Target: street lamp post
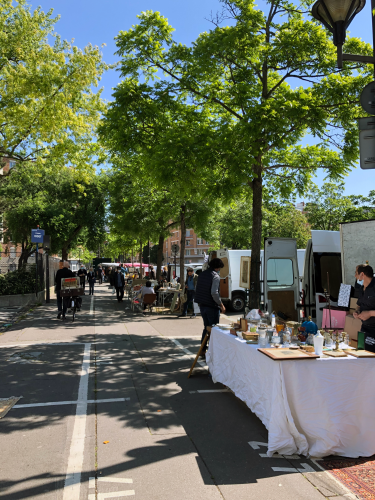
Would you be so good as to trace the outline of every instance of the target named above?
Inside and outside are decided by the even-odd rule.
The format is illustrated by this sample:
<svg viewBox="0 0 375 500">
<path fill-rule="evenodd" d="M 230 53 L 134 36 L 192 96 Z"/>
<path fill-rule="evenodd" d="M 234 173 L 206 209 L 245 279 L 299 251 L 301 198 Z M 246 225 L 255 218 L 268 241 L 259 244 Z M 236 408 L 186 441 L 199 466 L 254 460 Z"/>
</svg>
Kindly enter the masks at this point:
<svg viewBox="0 0 375 500">
<path fill-rule="evenodd" d="M 323 24 L 333 35 L 333 41 L 337 48 L 337 66 L 341 70 L 343 61 L 361 62 L 368 64 L 374 64 L 375 57 L 375 53 L 371 56 L 366 56 L 355 54 L 343 54 L 342 49 L 346 36 L 346 31 L 354 18 L 365 6 L 366 0 L 317 0 L 312 8 L 312 16 Z M 373 14 L 375 7 L 375 0 L 371 0 L 372 14 L 373 42 L 373 47 L 375 50 L 375 19 Z M 375 64 L 374 69 L 375 72 Z"/>
</svg>

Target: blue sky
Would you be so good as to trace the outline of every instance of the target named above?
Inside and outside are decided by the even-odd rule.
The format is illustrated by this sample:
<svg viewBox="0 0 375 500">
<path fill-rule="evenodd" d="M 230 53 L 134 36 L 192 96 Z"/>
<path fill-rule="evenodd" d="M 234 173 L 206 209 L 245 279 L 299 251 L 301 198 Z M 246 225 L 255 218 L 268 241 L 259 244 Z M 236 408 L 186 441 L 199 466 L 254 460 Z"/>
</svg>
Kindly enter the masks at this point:
<svg viewBox="0 0 375 500">
<path fill-rule="evenodd" d="M 177 0 L 106 0 L 105 2 L 97 0 L 41 0 L 35 3 L 29 0 L 33 8 L 40 5 L 44 12 L 54 8 L 54 15 L 60 14 L 61 18 L 55 26 L 56 31 L 63 38 L 69 40 L 74 38 L 74 44 L 81 48 L 90 43 L 96 45 L 107 44 L 102 49 L 104 60 L 108 63 L 116 62 L 114 38 L 120 30 L 126 30 L 137 23 L 137 14 L 146 10 L 160 11 L 175 29 L 175 39 L 182 43 L 189 44 L 203 31 L 208 31 L 212 25 L 205 19 L 210 17 L 210 12 L 216 12 L 221 9 L 219 0 L 189 0 L 185 1 Z M 346 194 L 367 194 L 375 185 L 375 170 L 364 171 L 357 167 L 345 180 Z M 350 28 L 350 34 L 361 38 L 367 42 L 372 43 L 370 0 L 361 13 L 357 15 Z M 117 71 L 113 70 L 105 74 L 101 83 L 104 88 L 103 97 L 111 101 L 112 88 L 119 82 L 119 75 Z M 317 176 L 316 182 L 321 186 L 324 174 Z"/>
</svg>

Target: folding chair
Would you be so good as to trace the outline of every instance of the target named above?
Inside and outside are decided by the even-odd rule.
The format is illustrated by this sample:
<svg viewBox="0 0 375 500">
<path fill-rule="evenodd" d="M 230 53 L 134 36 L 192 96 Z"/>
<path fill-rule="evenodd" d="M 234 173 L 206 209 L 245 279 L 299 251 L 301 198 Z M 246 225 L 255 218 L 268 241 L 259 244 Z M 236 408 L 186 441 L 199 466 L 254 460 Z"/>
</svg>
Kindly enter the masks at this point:
<svg viewBox="0 0 375 500">
<path fill-rule="evenodd" d="M 155 305 L 157 299 L 157 295 L 155 294 L 150 294 L 152 293 L 144 295 L 143 300 L 143 305 L 147 305 L 145 306 L 148 307 L 150 312 L 152 312 L 152 308 L 154 304 Z"/>
</svg>

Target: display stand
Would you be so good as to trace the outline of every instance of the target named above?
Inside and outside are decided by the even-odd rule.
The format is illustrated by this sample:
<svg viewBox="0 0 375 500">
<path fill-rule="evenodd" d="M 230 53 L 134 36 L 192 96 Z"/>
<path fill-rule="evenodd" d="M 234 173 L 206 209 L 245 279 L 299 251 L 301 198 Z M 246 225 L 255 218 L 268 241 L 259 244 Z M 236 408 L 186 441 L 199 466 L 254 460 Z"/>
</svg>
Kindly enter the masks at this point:
<svg viewBox="0 0 375 500">
<path fill-rule="evenodd" d="M 188 377 L 189 379 L 197 362 L 200 356 L 208 341 L 210 333 L 211 333 L 211 327 L 206 327 L 207 332 L 205 337 L 201 345 L 193 363 L 189 372 Z"/>
</svg>

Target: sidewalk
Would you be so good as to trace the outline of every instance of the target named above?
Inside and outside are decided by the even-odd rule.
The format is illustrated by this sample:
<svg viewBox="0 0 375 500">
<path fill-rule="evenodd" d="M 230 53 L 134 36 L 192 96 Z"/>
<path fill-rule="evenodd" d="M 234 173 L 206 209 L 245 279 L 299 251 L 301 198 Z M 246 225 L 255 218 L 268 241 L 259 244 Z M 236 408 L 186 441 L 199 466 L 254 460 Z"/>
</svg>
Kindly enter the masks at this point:
<svg viewBox="0 0 375 500">
<path fill-rule="evenodd" d="M 55 303 L 36 308 L 33 317 L 25 319 L 0 336 L 0 397 L 24 396 L 0 422 L 1 441 L 0 470 L 0 497 L 8 500 L 27 499 L 97 500 L 132 496 L 141 500 L 260 500 L 320 500 L 324 498 L 343 498 L 347 491 L 314 463 L 303 457 L 288 459 L 282 457 L 262 458 L 268 438 L 266 429 L 256 416 L 228 390 L 219 384 L 214 385 L 204 364 L 197 367 L 192 378 L 186 378 L 200 341 L 203 320 L 153 315 L 149 317 L 131 313 L 125 301 L 119 304 L 105 285 L 96 286 L 96 296 L 84 296 L 82 310 L 73 324 L 69 315 L 65 323 L 56 319 Z M 260 446 L 249 446 L 255 442 Z"/>
</svg>

